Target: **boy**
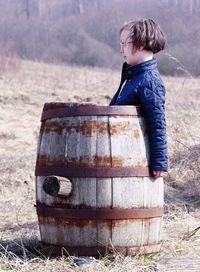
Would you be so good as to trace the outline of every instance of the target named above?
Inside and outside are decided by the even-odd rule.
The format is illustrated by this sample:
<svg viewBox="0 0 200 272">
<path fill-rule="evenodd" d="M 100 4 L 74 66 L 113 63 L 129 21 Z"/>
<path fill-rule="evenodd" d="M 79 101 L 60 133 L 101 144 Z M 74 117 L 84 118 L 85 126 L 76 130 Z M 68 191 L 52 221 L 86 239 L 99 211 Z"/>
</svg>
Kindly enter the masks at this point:
<svg viewBox="0 0 200 272">
<path fill-rule="evenodd" d="M 125 60 L 123 65 L 121 81 L 119 88 L 110 103 L 110 105 L 140 105 L 143 111 L 149 133 L 150 155 L 150 170 L 154 178 L 157 179 L 163 175 L 163 171 L 167 171 L 168 165 L 167 145 L 166 138 L 165 103 L 165 89 L 158 70 L 156 60 L 153 58 L 154 54 L 164 49 L 165 45 L 165 37 L 160 27 L 151 19 L 145 19 L 147 20 L 133 21 L 123 26 L 120 31 L 120 52 Z"/>
</svg>

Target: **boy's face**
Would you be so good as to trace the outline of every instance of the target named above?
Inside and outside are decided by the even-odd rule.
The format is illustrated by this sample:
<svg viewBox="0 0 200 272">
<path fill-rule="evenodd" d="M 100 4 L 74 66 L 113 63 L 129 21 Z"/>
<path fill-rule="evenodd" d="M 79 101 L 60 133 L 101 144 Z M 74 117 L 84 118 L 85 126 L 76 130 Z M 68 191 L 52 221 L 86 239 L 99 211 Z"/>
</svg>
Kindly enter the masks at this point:
<svg viewBox="0 0 200 272">
<path fill-rule="evenodd" d="M 141 55 L 143 50 L 142 49 L 138 49 L 134 48 L 133 43 L 130 37 L 129 36 L 129 31 L 125 30 L 123 30 L 120 35 L 120 52 L 123 57 L 127 63 L 127 64 L 131 65 L 135 65 L 140 63 L 141 61 Z"/>
</svg>

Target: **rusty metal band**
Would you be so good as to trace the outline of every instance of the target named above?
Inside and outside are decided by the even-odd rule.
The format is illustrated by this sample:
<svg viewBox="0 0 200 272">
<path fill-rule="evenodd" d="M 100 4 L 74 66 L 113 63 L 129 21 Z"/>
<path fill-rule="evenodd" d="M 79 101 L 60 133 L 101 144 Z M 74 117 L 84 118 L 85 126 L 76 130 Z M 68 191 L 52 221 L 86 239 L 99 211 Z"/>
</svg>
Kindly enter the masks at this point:
<svg viewBox="0 0 200 272">
<path fill-rule="evenodd" d="M 67 107 L 45 110 L 42 112 L 41 121 L 44 121 L 48 119 L 72 116 L 96 116 L 123 115 L 136 116 L 140 116 L 142 115 L 141 110 L 139 106 L 86 106 L 79 106 L 75 107 Z"/>
<path fill-rule="evenodd" d="M 78 167 L 56 166 L 44 166 L 36 165 L 35 174 L 37 176 L 47 176 L 54 175 L 66 177 L 100 177 L 104 178 L 111 177 L 149 177 L 150 175 L 149 168 L 147 167 L 112 167 L 108 168 L 104 167 L 99 167 L 94 168 L 86 167 Z"/>
<path fill-rule="evenodd" d="M 119 253 L 125 256 L 134 256 L 139 253 L 143 254 L 147 254 L 159 252 L 161 247 L 161 244 L 152 244 L 140 246 L 131 247 L 120 247 L 118 246 L 114 247 L 104 246 L 106 247 L 101 246 L 85 247 L 82 246 L 78 247 L 73 247 L 65 245 L 58 245 L 42 242 L 42 249 L 43 253 L 48 255 L 55 256 L 67 255 L 67 256 L 71 255 L 80 256 L 92 256 L 96 257 L 109 253 Z"/>
<path fill-rule="evenodd" d="M 63 218 L 71 220 L 116 220 L 139 219 L 144 219 L 149 218 L 162 217 L 163 215 L 163 208 L 140 208 L 124 209 L 112 208 L 114 209 L 109 208 L 83 209 L 70 209 L 62 207 L 51 207 L 44 205 L 36 205 L 36 208 L 38 216 L 44 217 L 48 217 Z"/>
</svg>

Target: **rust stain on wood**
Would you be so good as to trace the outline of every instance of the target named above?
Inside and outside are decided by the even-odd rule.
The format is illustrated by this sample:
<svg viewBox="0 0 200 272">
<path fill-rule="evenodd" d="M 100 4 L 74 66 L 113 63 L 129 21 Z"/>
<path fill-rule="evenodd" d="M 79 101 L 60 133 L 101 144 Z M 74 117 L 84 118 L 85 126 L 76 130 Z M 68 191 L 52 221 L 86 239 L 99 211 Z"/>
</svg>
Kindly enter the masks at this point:
<svg viewBox="0 0 200 272">
<path fill-rule="evenodd" d="M 131 223 L 142 220 L 140 219 L 128 219 L 124 220 L 112 220 L 112 227 L 114 228 L 118 227 L 122 228 L 120 227 L 130 226 Z"/>
<path fill-rule="evenodd" d="M 62 166 L 62 165 L 64 166 L 65 165 L 65 161 L 64 158 L 61 160 L 57 160 L 53 157 L 49 155 L 42 155 L 38 154 L 37 166 L 38 165 L 43 166 L 47 165 L 48 166 Z"/>
<path fill-rule="evenodd" d="M 47 159 L 48 157 L 46 155 L 42 155 L 38 154 L 37 163 L 39 165 L 46 165 Z"/>
<path fill-rule="evenodd" d="M 65 129 L 69 134 L 75 131 L 75 132 L 79 134 L 79 133 L 86 136 L 91 136 L 96 133 L 101 134 L 105 134 L 109 133 L 109 128 L 110 130 L 110 134 L 113 135 L 117 135 L 121 134 L 125 131 L 129 131 L 131 129 L 131 125 L 129 121 L 125 121 L 116 123 L 111 123 L 109 126 L 108 122 L 97 120 L 79 120 L 75 123 L 71 123 L 68 121 L 54 121 L 50 120 L 50 121 L 45 123 L 42 128 L 41 133 L 46 133 L 55 132 L 59 134 L 62 134 L 63 130 Z"/>
<path fill-rule="evenodd" d="M 97 166 L 100 166 L 98 165 L 103 166 L 109 166 L 107 167 L 111 166 L 112 160 L 111 156 L 95 156 L 95 161 Z"/>
<path fill-rule="evenodd" d="M 99 167 L 97 166 L 105 167 L 109 167 L 113 164 L 115 167 L 119 166 L 123 166 L 123 159 L 119 157 L 115 156 L 111 157 L 112 156 L 98 156 L 94 155 L 96 156 L 84 156 L 80 157 L 79 164 L 79 166 L 86 167 Z M 76 166 L 75 164 L 74 166 Z"/>
<path fill-rule="evenodd" d="M 110 134 L 113 135 L 118 135 L 122 134 L 126 131 L 127 131 L 131 130 L 130 122 L 128 122 L 122 121 L 124 122 L 115 123 L 111 123 L 110 128 Z"/>
<path fill-rule="evenodd" d="M 109 127 L 107 122 L 98 122 L 97 125 L 97 132 L 101 134 L 105 134 L 108 133 Z"/>
<path fill-rule="evenodd" d="M 96 133 L 104 134 L 108 133 L 108 123 L 103 121 L 91 120 L 77 120 L 77 122 L 71 123 L 70 124 L 69 120 L 65 121 L 51 121 L 50 119 L 50 121 L 43 125 L 43 130 L 42 128 L 41 133 L 46 133 L 55 132 L 59 134 L 62 134 L 63 130 L 66 130 L 69 134 L 72 133 L 76 132 L 77 134 L 81 134 L 87 136 L 91 136 Z"/>
<path fill-rule="evenodd" d="M 140 138 L 140 134 L 139 129 L 134 129 L 133 132 L 133 137 L 137 140 L 141 139 Z"/>
<path fill-rule="evenodd" d="M 46 133 L 55 132 L 58 134 L 62 134 L 63 129 L 67 127 L 66 126 L 63 122 L 55 121 L 49 121 L 51 122 L 46 122 L 45 126 L 44 127 L 43 133 L 48 134 Z"/>
<path fill-rule="evenodd" d="M 104 228 L 111 229 L 112 224 L 111 220 L 75 220 L 63 218 L 45 217 L 43 217 L 39 216 L 38 219 L 40 225 L 50 225 L 57 226 L 59 230 L 60 225 L 61 226 L 68 227 L 76 227 L 81 229 L 85 227 L 90 227 L 98 229 L 97 228 L 100 223 Z"/>
<path fill-rule="evenodd" d="M 134 223 L 139 222 L 146 221 L 147 225 L 152 220 L 148 219 L 145 220 L 141 218 L 137 219 L 116 220 L 106 219 L 108 220 L 102 220 L 94 219 L 96 220 L 84 219 L 80 219 L 76 220 L 72 219 L 68 219 L 63 217 L 59 217 L 47 216 L 49 217 L 38 216 L 39 225 L 40 224 L 44 224 L 58 226 L 62 225 L 63 226 L 67 225 L 68 226 L 75 226 L 81 228 L 85 227 L 86 226 L 90 226 L 96 228 L 99 224 L 108 229 L 119 228 L 124 228 L 128 226 L 130 226 Z M 154 220 L 155 222 L 155 217 Z"/>
<path fill-rule="evenodd" d="M 123 167 L 125 163 L 124 158 L 117 156 L 91 156 L 87 155 L 74 158 L 67 157 L 67 158 L 61 160 L 57 160 L 53 157 L 49 155 L 40 155 L 39 153 L 38 158 L 37 165 L 40 166 L 65 166 L 70 168 L 71 167 L 92 167 L 94 168 L 99 166 L 100 167 L 111 167 L 111 165 L 115 167 Z"/>
</svg>

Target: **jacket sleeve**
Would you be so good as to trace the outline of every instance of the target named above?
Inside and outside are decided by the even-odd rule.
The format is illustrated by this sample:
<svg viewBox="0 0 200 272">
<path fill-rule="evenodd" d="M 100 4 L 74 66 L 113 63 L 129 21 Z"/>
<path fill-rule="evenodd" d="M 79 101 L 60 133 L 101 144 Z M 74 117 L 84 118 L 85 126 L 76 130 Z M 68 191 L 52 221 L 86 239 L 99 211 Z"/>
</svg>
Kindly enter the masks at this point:
<svg viewBox="0 0 200 272">
<path fill-rule="evenodd" d="M 149 164 L 151 170 L 156 170 L 167 171 L 168 167 L 168 157 L 167 148 L 166 131 L 165 108 L 165 88 L 162 82 L 157 79 L 153 80 L 144 81 L 138 89 L 138 93 L 141 107 L 144 114 L 144 119 L 145 117 L 148 132 L 149 136 L 150 154 L 150 166 Z"/>
</svg>

